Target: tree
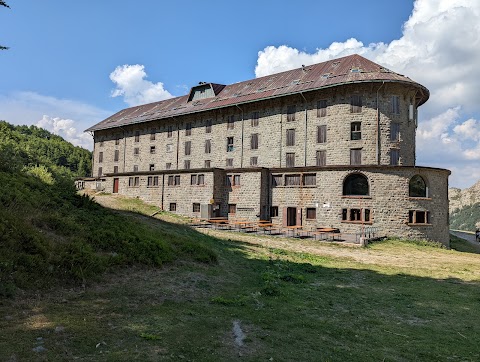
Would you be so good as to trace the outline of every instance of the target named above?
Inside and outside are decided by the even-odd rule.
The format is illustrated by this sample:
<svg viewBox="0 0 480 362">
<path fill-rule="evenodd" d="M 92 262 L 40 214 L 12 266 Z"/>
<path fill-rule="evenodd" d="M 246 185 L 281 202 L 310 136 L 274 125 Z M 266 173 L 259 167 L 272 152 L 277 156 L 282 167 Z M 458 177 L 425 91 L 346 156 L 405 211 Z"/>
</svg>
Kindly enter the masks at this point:
<svg viewBox="0 0 480 362">
<path fill-rule="evenodd" d="M 3 0 L 0 0 L 0 6 L 3 6 L 7 8 L 10 8 L 8 4 Z M 0 50 L 5 50 L 9 48 L 1 45 L 0 46 Z"/>
</svg>

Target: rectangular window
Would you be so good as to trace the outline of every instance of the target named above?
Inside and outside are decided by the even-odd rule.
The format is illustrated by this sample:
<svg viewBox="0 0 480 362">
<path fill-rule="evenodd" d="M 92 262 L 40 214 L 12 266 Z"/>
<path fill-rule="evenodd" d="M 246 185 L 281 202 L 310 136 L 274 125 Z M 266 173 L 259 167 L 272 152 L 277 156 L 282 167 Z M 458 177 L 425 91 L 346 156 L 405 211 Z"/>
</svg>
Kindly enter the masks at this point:
<svg viewBox="0 0 480 362">
<path fill-rule="evenodd" d="M 173 175 L 169 175 L 168 178 L 168 186 L 173 186 L 174 184 L 174 177 Z"/>
<path fill-rule="evenodd" d="M 294 146 L 295 144 L 295 129 L 287 129 L 286 132 L 286 146 Z"/>
<path fill-rule="evenodd" d="M 362 111 L 362 97 L 359 95 L 352 95 L 350 104 L 351 104 L 350 112 L 353 113 L 361 113 Z"/>
<path fill-rule="evenodd" d="M 203 174 L 199 174 L 197 180 L 197 185 L 204 185 L 205 183 L 204 177 L 205 178 Z"/>
<path fill-rule="evenodd" d="M 327 126 L 325 125 L 319 125 L 321 126 L 317 126 L 317 143 L 326 143 L 327 139 Z"/>
<path fill-rule="evenodd" d="M 174 184 L 176 185 L 180 185 L 180 175 L 175 175 L 174 178 Z"/>
<path fill-rule="evenodd" d="M 153 186 L 153 177 L 151 176 L 150 175 L 147 179 L 147 187 L 149 187 Z"/>
<path fill-rule="evenodd" d="M 191 122 L 187 122 L 189 123 L 186 123 L 185 136 L 190 136 L 191 134 L 192 127 L 192 123 Z"/>
<path fill-rule="evenodd" d="M 253 127 L 257 127 L 259 124 L 259 112 L 252 112 L 251 122 L 251 126 Z"/>
<path fill-rule="evenodd" d="M 99 155 L 98 162 L 101 163 L 103 162 L 103 152 L 99 152 Z"/>
<path fill-rule="evenodd" d="M 185 155 L 190 155 L 191 153 L 191 141 L 186 141 L 185 144 Z"/>
<path fill-rule="evenodd" d="M 167 128 L 167 137 L 170 138 L 173 136 L 173 126 L 171 125 L 170 124 Z"/>
<path fill-rule="evenodd" d="M 134 183 L 134 179 L 133 177 L 129 177 L 128 184 L 129 187 L 133 187 Z"/>
<path fill-rule="evenodd" d="M 150 154 L 155 154 L 156 152 L 156 146 L 150 146 Z"/>
<path fill-rule="evenodd" d="M 211 153 L 211 140 L 205 140 L 205 153 L 207 154 Z"/>
<path fill-rule="evenodd" d="M 177 204 L 175 203 L 170 203 L 169 206 L 169 211 L 172 212 L 176 212 L 177 208 Z"/>
<path fill-rule="evenodd" d="M 234 137 L 227 137 L 227 152 L 232 152 L 234 149 Z"/>
<path fill-rule="evenodd" d="M 234 129 L 234 116 L 232 115 L 227 117 L 227 129 Z"/>
<path fill-rule="evenodd" d="M 325 117 L 327 114 L 327 100 L 321 100 L 317 102 L 317 117 Z"/>
<path fill-rule="evenodd" d="M 233 176 L 231 175 L 227 175 L 225 179 L 225 185 L 228 186 L 232 186 L 233 182 Z"/>
<path fill-rule="evenodd" d="M 133 172 L 138 172 L 139 168 L 138 165 L 134 165 L 133 168 Z"/>
<path fill-rule="evenodd" d="M 351 140 L 361 140 L 361 122 L 352 122 L 351 125 Z"/>
<path fill-rule="evenodd" d="M 118 166 L 114 166 L 113 174 L 114 172 L 115 174 L 118 173 Z"/>
<path fill-rule="evenodd" d="M 283 175 L 272 175 L 272 187 L 283 186 L 282 179 L 283 181 Z"/>
<path fill-rule="evenodd" d="M 361 159 L 362 161 L 362 149 L 351 149 L 350 152 L 350 164 L 353 165 L 360 165 L 362 164 Z"/>
<path fill-rule="evenodd" d="M 134 187 L 138 187 L 139 185 L 139 177 L 133 177 L 133 185 Z"/>
<path fill-rule="evenodd" d="M 285 186 L 300 186 L 300 175 L 296 174 L 298 175 L 285 175 Z"/>
<path fill-rule="evenodd" d="M 204 163 L 204 168 L 211 168 L 211 160 L 205 160 Z"/>
<path fill-rule="evenodd" d="M 316 174 L 304 174 L 303 177 L 303 185 L 308 186 L 315 186 L 316 184 Z"/>
<path fill-rule="evenodd" d="M 258 164 L 258 157 L 256 156 L 254 157 L 250 157 L 250 166 L 257 166 Z"/>
<path fill-rule="evenodd" d="M 410 210 L 409 213 L 409 224 L 430 224 L 430 212 L 428 211 L 414 210 Z"/>
<path fill-rule="evenodd" d="M 240 186 L 240 175 L 234 175 L 233 180 L 233 185 L 236 186 Z"/>
<path fill-rule="evenodd" d="M 99 167 L 98 170 L 98 175 L 99 177 L 103 175 L 103 171 L 102 167 Z"/>
<path fill-rule="evenodd" d="M 392 114 L 398 115 L 399 113 L 400 115 L 400 100 L 399 96 L 393 95 L 391 99 L 391 108 Z"/>
<path fill-rule="evenodd" d="M 400 156 L 400 152 L 399 149 L 390 149 L 390 165 L 399 165 Z"/>
<path fill-rule="evenodd" d="M 172 164 L 170 163 L 166 163 L 165 168 L 166 169 L 168 170 L 171 169 Z"/>
<path fill-rule="evenodd" d="M 118 162 L 119 160 L 119 150 L 115 150 L 114 153 L 114 162 Z"/>
<path fill-rule="evenodd" d="M 140 132 L 141 131 L 135 131 L 134 137 L 134 141 L 137 142 L 139 142 Z"/>
<path fill-rule="evenodd" d="M 207 120 L 206 123 L 205 132 L 207 133 L 211 133 L 212 131 L 212 120 Z"/>
<path fill-rule="evenodd" d="M 287 121 L 295 121 L 296 107 L 295 105 L 292 105 L 287 107 Z"/>
<path fill-rule="evenodd" d="M 311 220 L 316 219 L 316 208 L 306 208 L 306 219 L 307 219 Z"/>
<path fill-rule="evenodd" d="M 286 153 L 286 167 L 295 167 L 295 153 Z"/>
<path fill-rule="evenodd" d="M 191 175 L 191 185 L 197 185 L 197 175 Z"/>
<path fill-rule="evenodd" d="M 166 144 L 166 152 L 169 153 L 173 151 L 173 144 Z"/>
<path fill-rule="evenodd" d="M 392 122 L 391 125 L 390 136 L 390 140 L 393 141 L 400 141 L 400 123 L 396 123 Z"/>
<path fill-rule="evenodd" d="M 196 213 L 200 212 L 200 203 L 193 203 L 192 210 L 192 212 Z"/>
<path fill-rule="evenodd" d="M 139 149 L 140 148 L 136 147 L 134 149 L 134 155 L 138 156 L 139 154 Z"/>
<path fill-rule="evenodd" d="M 353 209 L 342 209 L 342 221 L 359 223 L 370 222 L 370 218 L 371 214 L 370 209 L 351 208 Z"/>
<path fill-rule="evenodd" d="M 184 160 L 184 169 L 190 169 L 191 167 L 191 160 Z"/>
<path fill-rule="evenodd" d="M 258 133 L 254 133 L 256 134 L 251 134 L 251 149 L 254 150 L 258 149 L 259 142 L 258 139 Z"/>
<path fill-rule="evenodd" d="M 326 166 L 326 151 L 324 150 L 317 150 L 316 153 L 316 166 Z"/>
<path fill-rule="evenodd" d="M 176 186 L 180 185 L 180 175 L 169 175 L 168 178 L 168 186 Z"/>
<path fill-rule="evenodd" d="M 233 158 L 227 158 L 226 161 L 226 167 L 233 167 Z"/>
<path fill-rule="evenodd" d="M 154 171 L 155 169 L 155 165 L 154 164 L 150 164 L 149 167 L 149 171 Z"/>
<path fill-rule="evenodd" d="M 154 128 L 152 128 L 150 132 L 150 140 L 152 141 L 156 139 L 156 129 Z"/>
<path fill-rule="evenodd" d="M 228 207 L 228 213 L 231 214 L 235 214 L 236 212 L 236 204 L 229 204 Z"/>
<path fill-rule="evenodd" d="M 279 211 L 278 206 L 271 206 L 270 209 L 270 217 L 277 217 L 279 216 L 279 212 L 277 211 Z"/>
</svg>

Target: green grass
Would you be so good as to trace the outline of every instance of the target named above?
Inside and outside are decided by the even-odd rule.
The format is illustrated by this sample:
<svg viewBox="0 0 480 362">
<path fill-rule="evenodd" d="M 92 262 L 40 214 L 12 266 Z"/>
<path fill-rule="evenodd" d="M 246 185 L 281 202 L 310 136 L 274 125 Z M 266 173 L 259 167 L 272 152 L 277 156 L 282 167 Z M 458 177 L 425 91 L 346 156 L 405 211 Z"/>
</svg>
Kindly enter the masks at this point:
<svg viewBox="0 0 480 362">
<path fill-rule="evenodd" d="M 455 250 L 463 252 L 480 254 L 480 244 L 473 244 L 465 240 L 453 235 L 450 235 L 450 247 Z"/>
</svg>

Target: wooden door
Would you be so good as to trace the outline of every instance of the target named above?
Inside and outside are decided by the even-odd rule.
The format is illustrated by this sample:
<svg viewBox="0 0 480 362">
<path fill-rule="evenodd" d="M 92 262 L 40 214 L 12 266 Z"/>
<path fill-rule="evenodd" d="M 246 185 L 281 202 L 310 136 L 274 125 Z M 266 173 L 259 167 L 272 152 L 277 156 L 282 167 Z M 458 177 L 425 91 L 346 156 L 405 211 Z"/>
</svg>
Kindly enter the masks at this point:
<svg viewBox="0 0 480 362">
<path fill-rule="evenodd" d="M 118 193 L 119 187 L 119 178 L 114 178 L 113 181 L 113 193 Z"/>
<path fill-rule="evenodd" d="M 293 226 L 297 225 L 297 208 L 293 207 L 288 207 L 287 210 L 287 226 Z"/>
</svg>

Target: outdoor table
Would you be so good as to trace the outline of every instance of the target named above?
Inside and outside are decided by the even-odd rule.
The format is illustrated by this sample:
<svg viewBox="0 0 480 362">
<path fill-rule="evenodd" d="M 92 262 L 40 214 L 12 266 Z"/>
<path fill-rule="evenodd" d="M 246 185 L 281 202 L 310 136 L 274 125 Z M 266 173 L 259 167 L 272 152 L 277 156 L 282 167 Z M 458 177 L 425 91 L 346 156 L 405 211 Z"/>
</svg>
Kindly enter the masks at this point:
<svg viewBox="0 0 480 362">
<path fill-rule="evenodd" d="M 291 231 L 292 231 L 292 237 L 295 237 L 295 232 L 298 232 L 298 230 L 304 228 L 300 225 L 295 225 L 291 226 L 287 226 L 287 235 L 288 237 L 288 232 Z"/>
</svg>

